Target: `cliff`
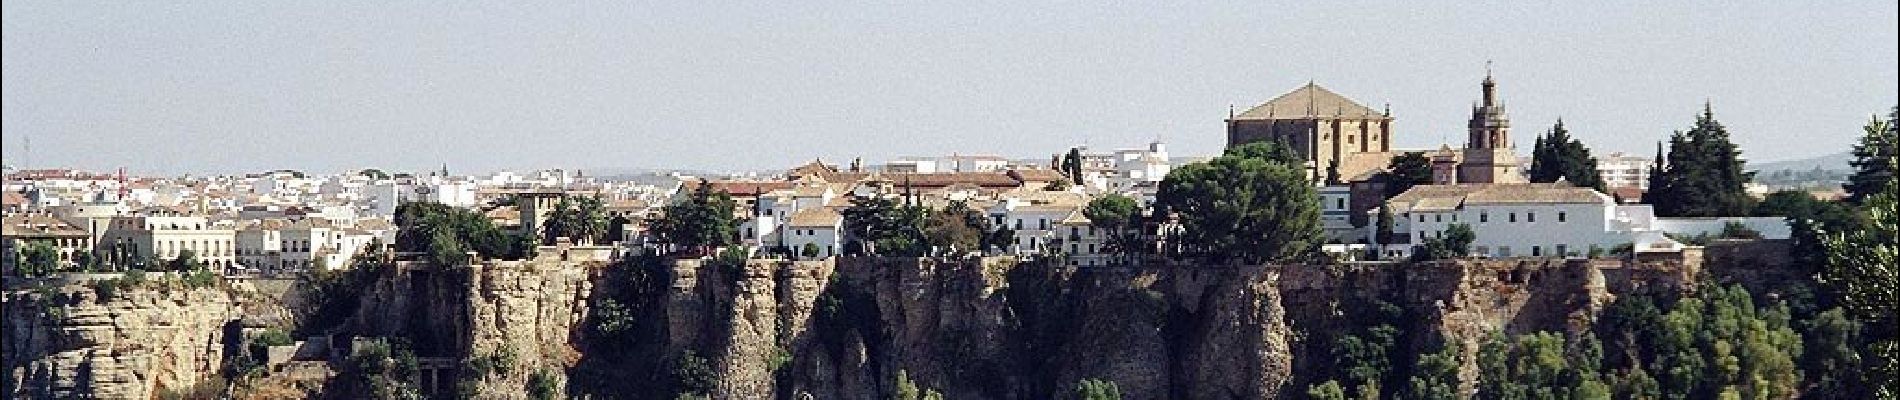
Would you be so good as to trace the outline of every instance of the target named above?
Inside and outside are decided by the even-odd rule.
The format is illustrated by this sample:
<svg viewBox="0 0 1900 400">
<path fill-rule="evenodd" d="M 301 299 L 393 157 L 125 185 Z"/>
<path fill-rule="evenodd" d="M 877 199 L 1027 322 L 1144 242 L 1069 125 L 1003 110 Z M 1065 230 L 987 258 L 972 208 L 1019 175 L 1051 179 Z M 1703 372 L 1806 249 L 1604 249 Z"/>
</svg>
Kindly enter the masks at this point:
<svg viewBox="0 0 1900 400">
<path fill-rule="evenodd" d="M 712 398 L 884 398 L 893 393 L 899 370 L 920 386 L 960 399 L 1067 398 L 1081 379 L 1113 380 L 1128 399 L 1293 398 L 1333 370 L 1333 341 L 1379 320 L 1398 325 L 1405 354 L 1395 356 L 1394 365 L 1408 365 L 1420 350 L 1456 342 L 1469 356 L 1493 332 L 1579 331 L 1619 295 L 1687 292 L 1698 273 L 1763 288 L 1794 275 L 1777 244 L 1712 246 L 1707 254 L 1713 265 L 1703 268 L 1703 255 L 1675 260 L 1468 260 L 1418 264 L 1227 266 L 1161 264 L 1127 268 L 1070 268 L 1021 263 L 1014 259 L 840 258 L 822 261 L 629 259 L 618 262 L 545 249 L 538 259 L 446 267 L 400 261 L 366 275 L 345 322 L 328 331 L 342 344 L 352 337 L 405 338 L 421 362 L 415 384 L 426 394 L 523 399 L 536 386 L 594 398 L 672 398 L 679 393 L 700 393 Z M 228 334 L 251 300 L 223 290 L 125 290 L 103 300 L 81 285 L 53 291 L 17 291 L 6 294 L 8 393 L 55 396 L 145 397 L 162 389 L 186 389 L 217 374 Z M 333 381 L 325 394 L 347 398 L 357 389 Z M 1477 374 L 1468 356 L 1462 374 L 1468 386 Z"/>
<path fill-rule="evenodd" d="M 36 290 L 10 291 L 4 295 L 4 365 L 7 371 L 5 392 L 19 398 L 149 398 L 163 391 L 184 391 L 212 377 L 222 368 L 227 334 L 233 331 L 242 314 L 241 300 L 232 292 L 219 288 L 178 288 L 155 284 L 106 292 L 79 283 Z"/>
</svg>

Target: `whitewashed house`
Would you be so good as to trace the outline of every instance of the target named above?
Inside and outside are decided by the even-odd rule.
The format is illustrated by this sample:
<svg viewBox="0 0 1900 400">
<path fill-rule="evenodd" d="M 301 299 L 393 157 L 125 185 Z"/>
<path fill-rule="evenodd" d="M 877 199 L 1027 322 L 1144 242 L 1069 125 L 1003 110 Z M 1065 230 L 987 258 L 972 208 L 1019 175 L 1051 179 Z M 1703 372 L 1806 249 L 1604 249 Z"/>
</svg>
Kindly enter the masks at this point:
<svg viewBox="0 0 1900 400">
<path fill-rule="evenodd" d="M 1676 248 L 1663 241 L 1673 241 L 1662 234 L 1681 237 L 1719 234 L 1728 223 L 1737 223 L 1759 232 L 1767 239 L 1786 239 L 1790 232 L 1784 220 L 1771 217 L 1679 218 L 1656 218 L 1649 205 L 1618 205 L 1611 196 L 1596 191 L 1560 183 L 1419 185 L 1387 201 L 1394 216 L 1394 241 L 1384 244 L 1381 253 L 1389 258 L 1409 256 L 1412 247 L 1423 243 L 1426 238 L 1438 237 L 1453 224 L 1468 225 L 1476 236 L 1469 250 L 1476 257 L 1557 257 L 1590 255 L 1593 249 L 1602 251 L 1643 242 L 1651 248 Z"/>
</svg>

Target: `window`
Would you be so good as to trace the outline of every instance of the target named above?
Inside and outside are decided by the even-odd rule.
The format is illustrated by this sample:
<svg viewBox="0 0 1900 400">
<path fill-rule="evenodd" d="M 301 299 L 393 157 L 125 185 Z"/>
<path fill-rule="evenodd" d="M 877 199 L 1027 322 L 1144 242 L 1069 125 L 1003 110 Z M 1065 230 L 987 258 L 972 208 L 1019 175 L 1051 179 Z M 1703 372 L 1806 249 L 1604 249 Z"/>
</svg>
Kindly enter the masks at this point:
<svg viewBox="0 0 1900 400">
<path fill-rule="evenodd" d="M 1422 223 L 1425 222 L 1425 215 L 1420 215 L 1417 221 Z"/>
<path fill-rule="evenodd" d="M 1535 221 L 1535 214 L 1534 212 L 1530 212 L 1528 213 L 1527 214 L 1527 222 L 1534 223 Z"/>
<path fill-rule="evenodd" d="M 1336 204 L 1335 209 L 1345 209 L 1346 207 L 1344 198 L 1338 198 L 1340 199 L 1336 199 Z"/>
<path fill-rule="evenodd" d="M 1534 257 L 1542 257 L 1541 246 L 1532 246 L 1531 251 L 1531 255 Z"/>
<path fill-rule="evenodd" d="M 1558 214 L 1558 223 L 1562 223 L 1567 221 L 1567 213 L 1565 212 L 1560 211 Z"/>
<path fill-rule="evenodd" d="M 1562 244 L 1555 245 L 1555 256 L 1569 256 L 1569 252 L 1567 250 L 1567 246 Z"/>
<path fill-rule="evenodd" d="M 1481 212 L 1480 217 L 1480 221 L 1481 223 L 1488 222 L 1488 213 Z"/>
<path fill-rule="evenodd" d="M 1515 212 L 1508 214 L 1508 221 L 1513 223 L 1517 221 Z"/>
</svg>

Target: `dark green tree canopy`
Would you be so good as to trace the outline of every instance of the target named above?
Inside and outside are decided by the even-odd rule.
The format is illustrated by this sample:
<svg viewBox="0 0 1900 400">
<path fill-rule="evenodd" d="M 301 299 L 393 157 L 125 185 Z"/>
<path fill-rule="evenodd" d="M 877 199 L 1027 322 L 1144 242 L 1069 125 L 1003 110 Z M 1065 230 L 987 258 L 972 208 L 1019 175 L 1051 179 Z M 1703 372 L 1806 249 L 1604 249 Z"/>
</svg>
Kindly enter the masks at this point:
<svg viewBox="0 0 1900 400">
<path fill-rule="evenodd" d="M 445 264 L 457 264 L 467 262 L 465 253 L 470 250 L 485 258 L 519 259 L 532 251 L 532 238 L 518 233 L 505 231 L 496 226 L 485 216 L 474 210 L 427 202 L 410 202 L 399 205 L 394 220 L 399 229 L 395 243 L 396 251 L 429 253 L 434 261 Z"/>
<path fill-rule="evenodd" d="M 1406 152 L 1393 157 L 1386 172 L 1385 195 L 1388 199 L 1403 193 L 1416 185 L 1430 184 L 1432 180 L 1431 162 L 1420 152 Z"/>
<path fill-rule="evenodd" d="M 1560 118 L 1555 125 L 1545 134 L 1538 137 L 1533 148 L 1533 160 L 1529 173 L 1530 181 L 1542 183 L 1563 180 L 1579 187 L 1587 187 L 1602 191 L 1606 189 L 1597 168 L 1597 161 L 1582 142 L 1570 136 Z"/>
<path fill-rule="evenodd" d="M 608 232 L 608 223 L 602 202 L 598 197 L 586 196 L 569 196 L 563 198 L 547 216 L 547 222 L 541 241 L 550 245 L 559 237 L 568 237 L 576 243 L 592 243 L 605 239 Z"/>
<path fill-rule="evenodd" d="M 1900 107 L 1896 107 L 1887 120 L 1883 121 L 1876 116 L 1863 129 L 1863 135 L 1854 146 L 1852 152 L 1854 158 L 1851 163 L 1855 170 L 1843 187 L 1849 193 L 1848 201 L 1858 205 L 1884 188 L 1888 182 L 1894 179 L 1896 166 L 1892 160 L 1896 154 L 1896 142 L 1900 140 L 1900 121 L 1895 120 L 1900 117 Z"/>
<path fill-rule="evenodd" d="M 709 183 L 703 180 L 684 201 L 664 206 L 662 217 L 651 222 L 649 230 L 657 242 L 679 246 L 681 250 L 692 251 L 699 255 L 709 254 L 713 248 L 729 245 L 737 240 L 739 220 L 733 213 L 738 205 L 727 192 L 714 191 Z"/>
<path fill-rule="evenodd" d="M 1092 225 L 1106 232 L 1109 251 L 1125 258 L 1134 254 L 1147 247 L 1145 243 L 1141 243 L 1140 235 L 1142 226 L 1143 212 L 1140 205 L 1134 199 L 1118 194 L 1111 193 L 1093 199 L 1084 209 L 1084 215 L 1090 219 Z"/>
<path fill-rule="evenodd" d="M 1644 197 L 1645 202 L 1653 205 L 1657 216 L 1684 217 L 1746 216 L 1751 209 L 1753 201 L 1745 191 L 1745 185 L 1752 180 L 1754 172 L 1746 170 L 1739 150 L 1730 140 L 1728 132 L 1713 116 L 1711 109 L 1706 106 L 1704 112 L 1699 115 L 1691 130 L 1674 134 L 1670 140 L 1669 151 L 1665 159 L 1659 159 L 1651 175 L 1650 186 Z"/>
<path fill-rule="evenodd" d="M 1293 260 L 1313 254 L 1321 240 L 1317 194 L 1300 165 L 1287 163 L 1287 158 L 1272 158 L 1286 150 L 1273 148 L 1274 144 L 1262 142 L 1238 146 L 1222 156 L 1204 163 L 1190 164 L 1174 170 L 1161 183 L 1155 206 L 1157 216 L 1174 216 L 1183 230 L 1171 238 L 1170 251 L 1177 254 L 1197 256 L 1217 261 L 1266 262 Z"/>
</svg>

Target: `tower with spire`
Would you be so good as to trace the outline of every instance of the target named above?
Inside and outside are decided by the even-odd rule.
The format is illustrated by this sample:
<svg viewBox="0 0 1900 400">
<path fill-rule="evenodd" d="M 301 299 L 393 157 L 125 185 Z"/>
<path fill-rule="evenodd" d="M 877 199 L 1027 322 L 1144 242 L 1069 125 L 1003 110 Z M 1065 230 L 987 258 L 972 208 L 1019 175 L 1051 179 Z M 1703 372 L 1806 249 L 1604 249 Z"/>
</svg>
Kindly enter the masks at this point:
<svg viewBox="0 0 1900 400">
<path fill-rule="evenodd" d="M 1496 93 L 1496 82 L 1491 73 L 1487 62 L 1486 75 L 1481 85 L 1482 93 L 1481 101 L 1473 106 L 1472 115 L 1468 123 L 1468 138 L 1463 151 L 1463 160 L 1458 169 L 1457 183 L 1522 183 L 1526 181 L 1509 135 L 1510 124 L 1505 106 L 1498 100 Z"/>
</svg>

